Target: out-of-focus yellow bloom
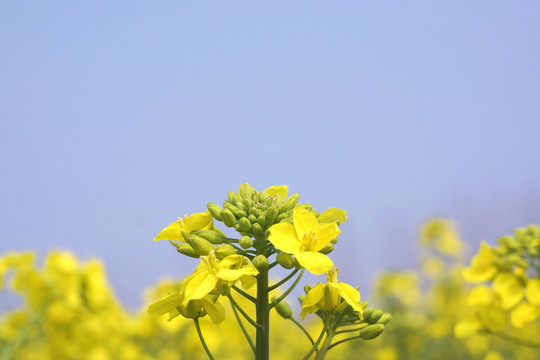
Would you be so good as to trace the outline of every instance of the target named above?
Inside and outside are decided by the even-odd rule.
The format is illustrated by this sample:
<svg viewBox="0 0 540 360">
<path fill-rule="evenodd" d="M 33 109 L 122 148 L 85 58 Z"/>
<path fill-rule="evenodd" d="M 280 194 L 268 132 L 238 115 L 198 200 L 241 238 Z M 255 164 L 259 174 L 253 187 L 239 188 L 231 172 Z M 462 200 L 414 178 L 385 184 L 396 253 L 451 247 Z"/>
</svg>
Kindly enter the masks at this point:
<svg viewBox="0 0 540 360">
<path fill-rule="evenodd" d="M 475 318 L 467 318 L 458 322 L 454 328 L 454 336 L 458 339 L 462 339 L 467 338 L 476 334 L 484 328 L 483 324 L 481 323 L 479 319 Z"/>
<path fill-rule="evenodd" d="M 360 300 L 361 299 L 359 291 L 348 284 L 337 282 L 337 268 L 333 268 L 332 270 L 328 271 L 326 275 L 327 281 L 326 285 L 319 283 L 308 292 L 302 302 L 300 316 L 304 319 L 306 315 L 321 310 L 329 312 L 338 312 L 343 311 L 346 307 L 350 305 L 354 311 L 359 312 L 359 318 L 363 319 L 363 305 Z"/>
<path fill-rule="evenodd" d="M 463 271 L 463 276 L 467 281 L 472 282 L 481 282 L 491 280 L 497 271 L 497 267 L 493 263 L 494 255 L 493 250 L 486 242 L 482 241 L 480 248 L 479 253 L 473 257 L 471 262 L 471 266 Z"/>
<path fill-rule="evenodd" d="M 499 272 L 495 277 L 493 281 L 493 288 L 496 293 L 500 296 L 501 304 L 502 309 L 507 310 L 511 309 L 513 307 L 523 299 L 523 290 L 521 285 L 519 281 L 512 273 L 508 272 Z"/>
<path fill-rule="evenodd" d="M 536 320 L 540 315 L 540 308 L 531 304 L 527 302 L 523 302 L 517 306 L 511 311 L 510 316 L 510 320 L 512 325 L 517 328 L 521 328 L 530 323 Z"/>
<path fill-rule="evenodd" d="M 442 253 L 446 255 L 455 255 L 462 251 L 463 245 L 455 228 L 455 226 L 451 221 L 444 219 L 433 219 L 425 224 L 420 231 L 421 235 L 420 240 L 421 244 L 431 244 Z"/>
<path fill-rule="evenodd" d="M 154 239 L 154 241 L 163 240 L 176 240 L 182 242 L 186 242 L 182 234 L 182 231 L 188 235 L 195 231 L 212 229 L 213 225 L 213 218 L 208 210 L 201 213 L 196 213 L 189 216 L 185 215 L 184 219 L 178 218 L 177 221 L 172 223 L 158 233 L 158 234 Z"/>
<path fill-rule="evenodd" d="M 487 353 L 483 359 L 484 360 L 504 360 L 504 359 L 501 354 L 500 354 L 497 352 L 491 351 Z"/>
<path fill-rule="evenodd" d="M 273 225 L 270 229 L 269 241 L 278 249 L 286 253 L 292 254 L 302 267 L 315 274 L 319 275 L 324 273 L 331 269 L 333 263 L 330 258 L 323 254 L 318 252 L 339 235 L 340 231 L 336 223 L 334 222 L 320 224 L 316 217 L 310 211 L 300 208 L 295 208 L 293 214 L 293 224 L 286 222 Z"/>
</svg>

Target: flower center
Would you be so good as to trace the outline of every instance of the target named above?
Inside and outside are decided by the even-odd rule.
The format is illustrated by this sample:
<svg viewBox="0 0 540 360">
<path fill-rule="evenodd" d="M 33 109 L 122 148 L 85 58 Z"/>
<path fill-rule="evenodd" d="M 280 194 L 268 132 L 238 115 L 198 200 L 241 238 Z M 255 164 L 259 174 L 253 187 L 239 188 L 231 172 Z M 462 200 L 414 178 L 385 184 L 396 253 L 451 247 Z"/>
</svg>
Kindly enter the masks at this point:
<svg viewBox="0 0 540 360">
<path fill-rule="evenodd" d="M 309 251 L 317 240 L 318 240 L 317 232 L 312 229 L 311 228 L 308 232 L 304 233 L 302 240 L 302 245 L 300 249 L 300 251 Z"/>
</svg>

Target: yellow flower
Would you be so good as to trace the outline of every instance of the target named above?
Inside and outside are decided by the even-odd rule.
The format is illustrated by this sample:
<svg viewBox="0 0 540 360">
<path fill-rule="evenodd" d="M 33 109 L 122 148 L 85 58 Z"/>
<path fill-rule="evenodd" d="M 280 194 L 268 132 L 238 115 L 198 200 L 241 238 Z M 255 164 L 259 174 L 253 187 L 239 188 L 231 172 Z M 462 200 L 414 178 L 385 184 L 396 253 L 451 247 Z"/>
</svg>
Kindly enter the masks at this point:
<svg viewBox="0 0 540 360">
<path fill-rule="evenodd" d="M 292 254 L 302 267 L 317 275 L 323 274 L 332 268 L 333 264 L 330 258 L 323 254 L 318 252 L 320 250 L 339 235 L 340 231 L 337 226 L 336 222 L 320 223 L 314 215 L 305 209 L 299 208 L 295 208 L 293 214 L 293 224 L 285 222 L 273 225 L 270 229 L 269 241 L 278 249 L 286 253 Z"/>
<path fill-rule="evenodd" d="M 359 291 L 348 284 L 337 282 L 337 268 L 334 268 L 327 272 L 327 285 L 319 283 L 308 292 L 301 305 L 302 310 L 300 316 L 304 319 L 306 315 L 321 310 L 331 312 L 338 312 L 343 311 L 349 304 L 359 315 L 361 320 L 363 317 L 363 305 L 360 301 L 361 297 Z"/>
<path fill-rule="evenodd" d="M 491 280 L 497 271 L 497 267 L 493 263 L 494 258 L 495 256 L 493 250 L 486 242 L 482 242 L 478 254 L 473 257 L 471 262 L 471 266 L 463 271 L 463 275 L 464 279 L 470 282 L 481 282 Z"/>
<path fill-rule="evenodd" d="M 182 242 L 186 242 L 182 234 L 182 231 L 188 235 L 195 231 L 211 229 L 213 228 L 213 219 L 208 210 L 203 213 L 196 213 L 189 216 L 185 215 L 184 219 L 178 218 L 177 221 L 172 223 L 161 231 L 154 239 L 154 241 L 163 240 L 176 240 Z"/>
<path fill-rule="evenodd" d="M 338 222 L 336 223 L 340 224 L 344 223 L 347 220 L 346 211 L 342 209 L 339 209 L 334 207 L 329 209 L 328 209 L 322 213 L 320 215 L 318 219 L 319 223 L 327 223 L 333 221 Z"/>
<path fill-rule="evenodd" d="M 502 309 L 507 310 L 513 307 L 522 300 L 524 295 L 523 290 L 521 284 L 517 278 L 513 274 L 509 272 L 499 272 L 495 277 L 493 281 L 493 289 L 500 297 L 501 305 Z"/>
<path fill-rule="evenodd" d="M 148 309 L 149 315 L 154 318 L 169 313 L 169 320 L 171 320 L 179 315 L 181 315 L 187 318 L 193 318 L 202 317 L 208 314 L 214 324 L 220 324 L 225 318 L 224 308 L 217 301 L 217 296 L 206 295 L 206 296 L 200 299 L 189 301 L 187 305 L 184 305 L 184 299 L 182 289 L 179 291 L 171 294 L 165 298 L 158 301 L 150 305 Z"/>
</svg>

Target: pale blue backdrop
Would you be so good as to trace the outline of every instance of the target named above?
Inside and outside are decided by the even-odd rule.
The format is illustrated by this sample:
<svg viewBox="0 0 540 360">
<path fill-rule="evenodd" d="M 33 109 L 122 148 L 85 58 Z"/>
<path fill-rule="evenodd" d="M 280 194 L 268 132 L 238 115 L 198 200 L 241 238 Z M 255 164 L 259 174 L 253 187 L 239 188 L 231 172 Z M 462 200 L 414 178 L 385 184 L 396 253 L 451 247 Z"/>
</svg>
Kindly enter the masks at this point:
<svg viewBox="0 0 540 360">
<path fill-rule="evenodd" d="M 333 256 L 343 280 L 362 286 L 361 293 L 368 293 L 370 280 L 377 269 L 415 266 L 417 227 L 430 216 L 441 215 L 456 219 L 473 250 L 482 238 L 492 241 L 516 227 L 540 221 L 540 1 L 377 2 L 369 5 L 356 1 L 191 2 L 171 1 L 3 1 L 0 5 L 0 149 L 2 156 L 0 186 L 0 251 L 34 249 L 42 253 L 55 248 L 70 249 L 83 258 L 96 255 L 106 261 L 110 279 L 121 299 L 130 306 L 138 306 L 140 290 L 162 277 L 186 275 L 196 264 L 179 256 L 166 242 L 152 243 L 155 234 L 178 216 L 203 210 L 208 201 L 221 202 L 228 191 L 246 180 L 259 189 L 282 183 L 319 209 L 335 206 L 347 209 L 349 217 Z"/>
</svg>

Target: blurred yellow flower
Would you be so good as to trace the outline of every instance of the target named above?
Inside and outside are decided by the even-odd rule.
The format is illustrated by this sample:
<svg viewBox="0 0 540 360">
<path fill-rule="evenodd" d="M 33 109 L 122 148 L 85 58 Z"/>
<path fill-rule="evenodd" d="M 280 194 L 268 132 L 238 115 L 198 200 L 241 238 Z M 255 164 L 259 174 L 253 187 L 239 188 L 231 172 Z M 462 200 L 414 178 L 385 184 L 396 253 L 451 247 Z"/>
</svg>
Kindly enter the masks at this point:
<svg viewBox="0 0 540 360">
<path fill-rule="evenodd" d="M 206 212 L 196 213 L 189 216 L 185 215 L 184 219 L 178 218 L 177 221 L 170 224 L 165 228 L 159 232 L 153 241 L 164 240 L 176 240 L 182 242 L 186 242 L 182 234 L 182 232 L 188 235 L 195 231 L 202 230 L 212 229 L 213 225 L 213 219 L 208 209 Z"/>
</svg>

